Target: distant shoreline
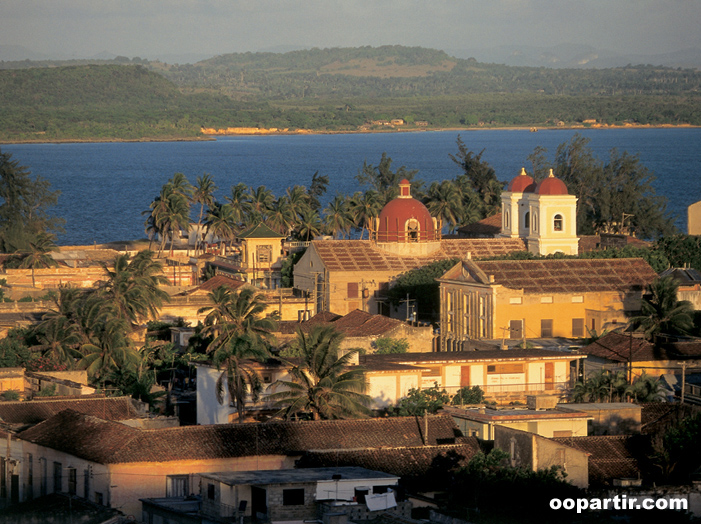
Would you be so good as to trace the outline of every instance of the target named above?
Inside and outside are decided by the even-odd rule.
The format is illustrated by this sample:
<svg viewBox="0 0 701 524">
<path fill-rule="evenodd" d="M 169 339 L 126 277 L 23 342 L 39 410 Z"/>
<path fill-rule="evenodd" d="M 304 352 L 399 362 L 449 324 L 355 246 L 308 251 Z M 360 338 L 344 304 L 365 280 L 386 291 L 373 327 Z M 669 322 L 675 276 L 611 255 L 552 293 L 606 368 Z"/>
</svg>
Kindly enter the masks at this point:
<svg viewBox="0 0 701 524">
<path fill-rule="evenodd" d="M 243 136 L 291 136 L 308 135 L 367 134 L 412 133 L 456 131 L 462 132 L 479 131 L 533 131 L 592 130 L 645 129 L 687 129 L 700 128 L 701 126 L 686 124 L 677 125 L 669 124 L 646 125 L 635 124 L 619 125 L 595 124 L 590 126 L 561 126 L 557 127 L 519 126 L 458 127 L 432 128 L 407 128 L 395 127 L 390 129 L 336 130 L 274 130 L 262 128 L 256 131 L 226 133 L 222 132 L 206 134 L 192 137 L 176 137 L 166 138 L 147 137 L 136 139 L 125 139 L 115 138 L 73 139 L 69 138 L 50 140 L 0 140 L 0 145 L 27 144 L 101 143 L 136 143 L 159 142 L 183 142 L 212 141 L 220 137 Z"/>
</svg>

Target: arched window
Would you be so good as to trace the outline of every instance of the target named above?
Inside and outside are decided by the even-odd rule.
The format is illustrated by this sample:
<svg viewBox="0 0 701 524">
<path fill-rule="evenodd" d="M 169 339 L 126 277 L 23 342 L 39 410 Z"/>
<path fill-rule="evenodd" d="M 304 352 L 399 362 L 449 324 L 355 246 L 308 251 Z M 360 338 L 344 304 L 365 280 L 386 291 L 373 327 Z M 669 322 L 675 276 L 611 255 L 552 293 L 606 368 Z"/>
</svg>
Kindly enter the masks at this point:
<svg viewBox="0 0 701 524">
<path fill-rule="evenodd" d="M 563 231 L 563 218 L 561 214 L 558 214 L 554 216 L 553 227 L 554 231 Z"/>
<path fill-rule="evenodd" d="M 418 220 L 411 218 L 406 223 L 406 233 L 408 242 L 419 242 L 419 232 L 420 226 Z"/>
<path fill-rule="evenodd" d="M 524 219 L 524 227 L 525 229 L 529 229 L 530 227 L 530 213 L 528 210 L 525 214 Z"/>
</svg>

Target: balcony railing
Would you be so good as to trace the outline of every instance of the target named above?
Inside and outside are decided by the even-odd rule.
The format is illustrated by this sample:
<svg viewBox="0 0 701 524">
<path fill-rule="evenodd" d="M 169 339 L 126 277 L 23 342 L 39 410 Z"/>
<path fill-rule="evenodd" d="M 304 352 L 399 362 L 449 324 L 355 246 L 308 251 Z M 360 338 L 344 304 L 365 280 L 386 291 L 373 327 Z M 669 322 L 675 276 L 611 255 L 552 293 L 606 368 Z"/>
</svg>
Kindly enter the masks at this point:
<svg viewBox="0 0 701 524">
<path fill-rule="evenodd" d="M 203 498 L 201 505 L 201 513 L 208 517 L 223 521 L 230 522 L 237 520 L 239 516 L 238 508 L 212 500 L 205 498 Z"/>
<path fill-rule="evenodd" d="M 528 394 L 533 393 L 549 392 L 556 393 L 564 393 L 568 391 L 570 387 L 570 383 L 566 381 L 562 382 L 526 383 L 511 384 L 513 383 L 493 385 L 478 385 L 487 396 L 494 395 L 514 393 L 524 393 Z M 442 387 L 449 395 L 454 395 L 463 387 L 459 386 Z M 428 389 L 426 386 L 420 389 Z"/>
</svg>

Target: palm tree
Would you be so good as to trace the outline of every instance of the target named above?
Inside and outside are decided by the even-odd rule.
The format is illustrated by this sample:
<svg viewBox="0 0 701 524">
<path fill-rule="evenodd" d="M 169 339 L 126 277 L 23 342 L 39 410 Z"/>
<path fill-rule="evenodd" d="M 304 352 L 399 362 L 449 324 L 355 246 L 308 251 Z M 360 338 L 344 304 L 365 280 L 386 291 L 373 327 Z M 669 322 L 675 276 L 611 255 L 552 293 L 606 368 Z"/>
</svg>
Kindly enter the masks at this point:
<svg viewBox="0 0 701 524">
<path fill-rule="evenodd" d="M 453 233 L 456 227 L 460 224 L 463 211 L 462 203 L 459 192 L 453 182 L 449 180 L 445 180 L 441 182 L 433 182 L 429 188 L 425 201 L 427 207 L 431 215 L 438 218 L 441 225 L 438 229 L 442 229 L 443 221 L 447 224 L 449 233 Z"/>
<path fill-rule="evenodd" d="M 225 255 L 225 242 L 234 238 L 237 232 L 238 226 L 235 209 L 231 204 L 223 204 L 215 203 L 212 207 L 208 209 L 205 224 L 207 234 L 220 239 L 220 254 Z"/>
<path fill-rule="evenodd" d="M 253 221 L 258 222 L 265 221 L 268 216 L 269 212 L 272 208 L 275 198 L 271 190 L 268 189 L 264 186 L 260 186 L 256 189 L 251 188 L 249 191 L 250 211 L 250 216 L 247 225 L 250 225 Z"/>
<path fill-rule="evenodd" d="M 281 234 L 288 235 L 295 225 L 297 217 L 295 210 L 287 196 L 281 196 L 273 204 L 268 219 L 268 223 L 272 229 Z"/>
<path fill-rule="evenodd" d="M 99 295 L 109 301 L 109 305 L 113 308 L 116 317 L 135 325 L 145 320 L 156 318 L 163 303 L 169 300 L 169 295 L 158 286 L 169 284 L 167 279 L 163 274 L 163 268 L 161 263 L 154 259 L 154 253 L 150 251 L 141 251 L 131 260 L 128 254 L 116 256 L 112 269 L 103 263 L 102 266 L 107 279 L 99 284 L 98 291 Z"/>
<path fill-rule="evenodd" d="M 81 368 L 86 369 L 93 383 L 99 383 L 104 390 L 105 383 L 109 374 L 120 368 L 134 369 L 138 363 L 138 353 L 132 348 L 131 341 L 125 336 L 128 326 L 127 321 L 114 317 L 105 322 L 100 333 L 97 341 L 83 344 L 81 348 L 83 356 L 78 364 Z"/>
<path fill-rule="evenodd" d="M 213 306 L 200 309 L 198 313 L 207 312 L 204 323 L 203 335 L 213 337 L 206 351 L 212 355 L 213 362 L 222 373 L 217 380 L 216 391 L 218 403 L 223 404 L 225 397 L 224 392 L 228 391 L 230 397 L 236 404 L 239 422 L 243 422 L 247 398 L 250 393 L 253 401 L 257 401 L 261 388 L 261 381 L 254 361 L 261 361 L 269 355 L 268 344 L 273 338 L 272 333 L 276 325 L 273 319 L 262 317 L 266 307 L 261 294 L 248 287 L 235 292 L 224 286 L 220 286 L 208 294 Z"/>
<path fill-rule="evenodd" d="M 366 229 L 367 229 L 371 238 L 373 231 L 372 223 L 373 219 L 379 215 L 382 205 L 380 198 L 377 192 L 373 190 L 369 190 L 364 193 L 360 192 L 356 192 L 351 198 L 349 202 L 349 209 L 355 222 L 356 227 L 361 230 L 361 239 Z"/>
<path fill-rule="evenodd" d="M 352 360 L 359 350 L 354 348 L 341 356 L 340 345 L 343 336 L 330 326 L 315 326 L 308 335 L 298 330 L 295 350 L 301 355 L 299 364 L 287 361 L 289 380 L 277 380 L 270 388 L 283 390 L 270 396 L 281 408 L 277 415 L 288 419 L 303 414 L 311 416 L 313 420 L 351 417 L 355 417 L 369 414 L 368 406 L 372 399 L 365 394 L 366 384 L 364 370 L 357 366 L 350 366 Z"/>
<path fill-rule="evenodd" d="M 344 196 L 337 194 L 324 210 L 324 223 L 326 230 L 336 237 L 343 238 L 349 234 L 353 224 L 352 216 L 349 210 L 348 199 Z"/>
<path fill-rule="evenodd" d="M 43 355 L 52 359 L 62 364 L 66 364 L 69 369 L 74 367 L 76 357 L 81 356 L 77 349 L 80 338 L 74 326 L 66 316 L 58 316 L 53 318 L 49 318 L 43 321 L 34 329 L 34 333 L 39 344 L 31 348 L 41 350 Z"/>
<path fill-rule="evenodd" d="M 318 213 L 310 208 L 304 211 L 301 216 L 298 224 L 296 233 L 299 238 L 304 238 L 305 241 L 308 241 L 315 236 L 319 235 L 321 233 L 322 223 Z"/>
<path fill-rule="evenodd" d="M 672 335 L 677 334 L 683 334 L 693 329 L 693 307 L 689 301 L 677 301 L 678 284 L 672 275 L 656 279 L 648 286 L 648 294 L 643 296 L 641 303 L 641 314 L 630 319 L 633 324 L 643 328 L 647 338 L 657 343 L 659 335 L 664 334 Z"/>
<path fill-rule="evenodd" d="M 209 208 L 213 206 L 215 201 L 214 192 L 218 189 L 209 173 L 205 173 L 201 176 L 197 177 L 196 183 L 192 195 L 193 202 L 200 204 L 200 209 L 198 217 L 198 225 L 196 251 L 198 246 L 202 240 L 201 235 L 202 222 L 205 206 Z"/>
<path fill-rule="evenodd" d="M 230 205 L 234 223 L 240 228 L 245 223 L 248 216 L 250 214 L 251 206 L 249 194 L 249 188 L 243 183 L 239 183 L 236 185 L 231 187 L 231 195 L 226 198 Z"/>
<path fill-rule="evenodd" d="M 172 184 L 168 183 L 163 186 L 159 195 L 151 204 L 149 209 L 141 214 L 149 214 L 145 223 L 146 232 L 150 237 L 154 234 L 158 233 L 161 237 L 160 252 L 164 249 L 167 236 L 171 237 L 171 253 L 172 255 L 175 234 L 185 227 L 189 226 L 189 213 L 190 211 L 188 199 L 182 191 Z"/>
<path fill-rule="evenodd" d="M 24 257 L 20 265 L 21 268 L 31 268 L 32 285 L 36 288 L 35 275 L 35 269 L 39 268 L 56 267 L 58 264 L 49 253 L 58 249 L 54 241 L 54 235 L 42 232 L 37 234 L 35 238 L 29 241 L 29 251 Z"/>
</svg>

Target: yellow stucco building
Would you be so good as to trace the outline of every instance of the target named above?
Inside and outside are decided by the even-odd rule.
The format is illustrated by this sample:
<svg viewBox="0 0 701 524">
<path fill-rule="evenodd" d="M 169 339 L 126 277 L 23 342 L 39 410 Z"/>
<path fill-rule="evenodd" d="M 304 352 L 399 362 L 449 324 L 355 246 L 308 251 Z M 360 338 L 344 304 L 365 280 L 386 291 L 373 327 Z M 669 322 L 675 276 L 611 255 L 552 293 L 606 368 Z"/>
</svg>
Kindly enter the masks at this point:
<svg viewBox="0 0 701 524">
<path fill-rule="evenodd" d="M 588 330 L 602 331 L 626 324 L 629 313 L 639 310 L 642 290 L 658 276 L 643 259 L 572 259 L 475 261 L 467 259 L 458 263 L 439 279 L 441 291 L 441 326 L 442 348 L 449 350 L 461 350 L 466 340 L 507 338 L 516 339 L 564 337 L 579 338 L 587 336 Z"/>
</svg>

